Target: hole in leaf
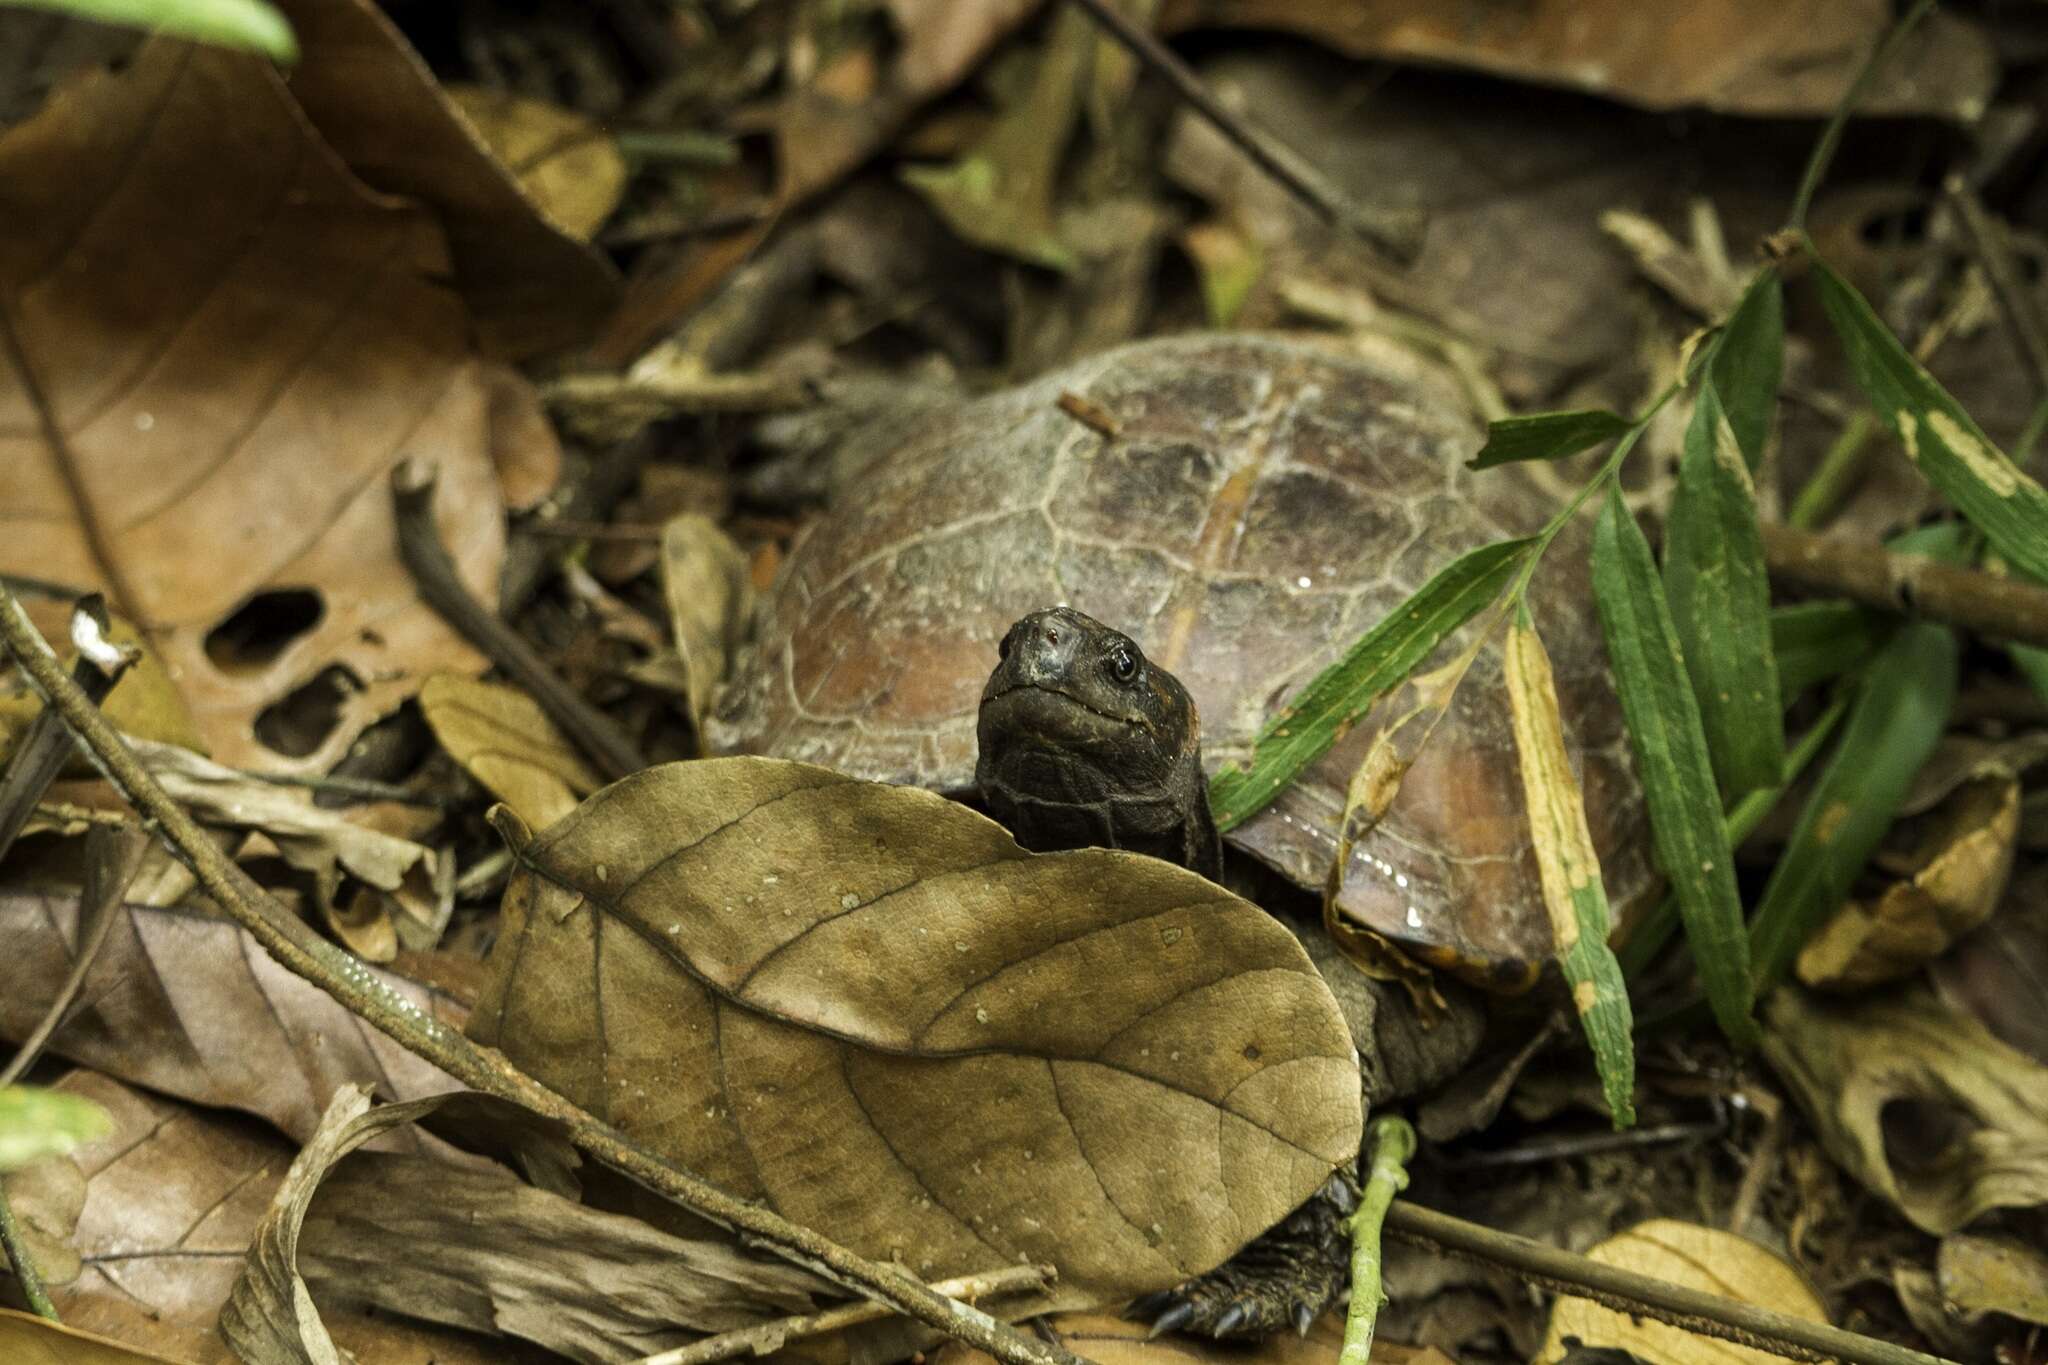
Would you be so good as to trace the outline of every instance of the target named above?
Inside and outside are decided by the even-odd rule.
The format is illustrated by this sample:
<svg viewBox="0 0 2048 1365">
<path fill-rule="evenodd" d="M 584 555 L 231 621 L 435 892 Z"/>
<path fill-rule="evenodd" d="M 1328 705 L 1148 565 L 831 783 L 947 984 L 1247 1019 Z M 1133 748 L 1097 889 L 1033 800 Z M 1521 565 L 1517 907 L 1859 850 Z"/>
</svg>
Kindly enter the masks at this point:
<svg viewBox="0 0 2048 1365">
<path fill-rule="evenodd" d="M 1887 1101 L 1880 1114 L 1880 1124 L 1887 1161 L 1901 1174 L 1925 1173 L 1941 1165 L 1970 1134 L 1982 1126 L 1974 1116 L 1949 1103 L 1927 1099 L 1904 1098 Z"/>
<path fill-rule="evenodd" d="M 349 668 L 333 664 L 260 712 L 254 724 L 255 737 L 267 747 L 286 757 L 301 758 L 316 752 L 340 722 L 342 705 L 348 697 L 363 690 L 364 684 Z"/>
<path fill-rule="evenodd" d="M 225 673 L 245 673 L 259 671 L 277 659 L 294 642 L 315 628 L 325 616 L 323 595 L 311 589 L 291 588 L 262 592 L 250 598 L 206 635 L 204 646 L 209 659 Z"/>
</svg>

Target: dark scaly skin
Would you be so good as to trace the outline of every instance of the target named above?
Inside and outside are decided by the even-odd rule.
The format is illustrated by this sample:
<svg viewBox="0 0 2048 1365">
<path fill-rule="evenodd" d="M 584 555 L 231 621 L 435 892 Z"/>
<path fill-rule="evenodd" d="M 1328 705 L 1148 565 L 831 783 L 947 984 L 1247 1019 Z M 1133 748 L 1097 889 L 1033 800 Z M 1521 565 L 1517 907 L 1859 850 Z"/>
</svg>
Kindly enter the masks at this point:
<svg viewBox="0 0 2048 1365">
<path fill-rule="evenodd" d="M 1197 711 L 1178 679 L 1149 662 L 1131 639 L 1076 610 L 1059 607 L 1031 613 L 1008 631 L 979 707 L 977 778 L 985 803 L 1025 847 L 1042 852 L 1097 845 L 1147 853 L 1221 880 L 1221 842 L 1208 807 Z M 1185 1330 L 1221 1337 L 1258 1338 L 1284 1326 L 1305 1333 L 1345 1283 L 1345 1217 L 1356 1204 L 1355 1172 L 1337 1172 L 1318 1194 L 1214 1271 L 1138 1301 L 1130 1312 L 1153 1319 L 1154 1331 Z"/>
</svg>

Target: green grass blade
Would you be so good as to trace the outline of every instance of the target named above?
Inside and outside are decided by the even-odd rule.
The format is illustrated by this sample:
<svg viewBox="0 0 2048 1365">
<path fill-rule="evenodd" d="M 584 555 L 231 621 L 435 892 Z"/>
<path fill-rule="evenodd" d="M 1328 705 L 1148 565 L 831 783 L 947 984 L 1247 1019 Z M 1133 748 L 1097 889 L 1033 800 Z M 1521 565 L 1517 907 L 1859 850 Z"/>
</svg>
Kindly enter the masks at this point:
<svg viewBox="0 0 2048 1365">
<path fill-rule="evenodd" d="M 1959 645 L 1947 627 L 1923 623 L 1904 624 L 1866 670 L 1834 756 L 1808 800 L 1789 843 L 1767 884 L 1752 923 L 1751 956 L 1760 995 L 1780 980 L 1808 937 L 1844 900 L 1854 880 L 1890 826 L 1909 785 L 1944 731 L 1957 687 Z"/>
<path fill-rule="evenodd" d="M 1761 268 L 1714 342 L 1706 382 L 1716 393 L 1748 470 L 1755 470 L 1763 454 L 1782 371 L 1784 334 L 1782 289 L 1775 266 Z"/>
<path fill-rule="evenodd" d="M 1270 719 L 1256 738 L 1247 769 L 1229 765 L 1216 774 L 1209 787 L 1211 808 L 1220 829 L 1228 830 L 1259 811 L 1362 717 L 1377 698 L 1400 683 L 1450 634 L 1499 596 L 1532 548 L 1532 538 L 1486 544 L 1461 556 L 1363 635 L 1342 658 L 1311 681 L 1301 694 Z"/>
<path fill-rule="evenodd" d="M 1778 679 L 1769 621 L 1770 587 L 1763 561 L 1753 490 L 1744 455 L 1714 383 L 1703 384 L 1687 434 L 1665 538 L 1664 586 L 1711 756 L 1723 790 L 1730 797 L 1775 784 L 1782 773 L 1785 752 Z"/>
<path fill-rule="evenodd" d="M 1679 640 L 1647 541 L 1612 484 L 1595 530 L 1592 566 L 1594 593 L 1627 729 L 1646 796 L 1658 859 L 1677 899 L 1701 982 L 1725 1036 L 1743 1046 L 1756 1040 L 1746 929 L 1700 708 L 1680 654 Z M 1775 681 L 1763 696 L 1774 728 L 1779 721 Z M 1773 784 L 1783 772 L 1782 751 L 1768 777 Z"/>
<path fill-rule="evenodd" d="M 2048 580 L 2048 492 L 1995 447 L 1950 395 L 1910 355 L 1853 288 L 1816 257 L 1813 268 L 1824 308 L 1843 345 L 1853 375 L 1922 475 L 1968 518 L 2012 566 L 2038 579 Z"/>
<path fill-rule="evenodd" d="M 1770 620 L 1772 647 L 1777 665 L 1781 700 L 1788 703 L 1805 689 L 1841 676 L 1856 668 L 1888 639 L 1897 622 L 1886 614 L 1845 602 L 1822 601 L 1774 608 Z"/>
<path fill-rule="evenodd" d="M 286 63 L 297 61 L 298 47 L 290 25 L 274 6 L 259 0 L 0 0 L 0 4 L 59 12 L 84 19 L 143 28 L 218 45 L 252 50 Z"/>
<path fill-rule="evenodd" d="M 1514 462 L 1555 460 L 1576 454 L 1626 433 L 1637 424 L 1605 410 L 1572 410 L 1513 417 L 1489 423 L 1488 440 L 1469 465 L 1476 471 Z"/>
<path fill-rule="evenodd" d="M 1608 944 L 1611 914 L 1585 813 L 1582 794 L 1567 751 L 1551 665 L 1524 603 L 1509 631 L 1504 654 L 1504 672 L 1531 836 L 1557 956 L 1594 1057 L 1610 1113 L 1617 1129 L 1633 1125 L 1634 1056 L 1632 1010 L 1618 962 Z"/>
</svg>

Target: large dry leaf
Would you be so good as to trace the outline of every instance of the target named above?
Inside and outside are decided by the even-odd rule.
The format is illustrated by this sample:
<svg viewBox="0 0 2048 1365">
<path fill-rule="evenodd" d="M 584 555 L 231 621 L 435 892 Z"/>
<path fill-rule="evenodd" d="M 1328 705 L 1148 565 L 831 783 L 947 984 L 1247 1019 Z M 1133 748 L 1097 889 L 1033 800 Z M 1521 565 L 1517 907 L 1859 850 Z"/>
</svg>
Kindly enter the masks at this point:
<svg viewBox="0 0 2048 1365">
<path fill-rule="evenodd" d="M 807 765 L 759 758 L 664 764 L 611 785 L 521 851 L 487 990 L 470 1031 L 567 1096 L 693 1170 L 871 1255 L 934 1279 L 1028 1259 L 1059 1268 L 1058 1304 L 1118 1301 L 1213 1267 L 1312 1193 L 1337 1164 L 1354 1159 L 1361 1125 L 1357 1058 L 1337 1005 L 1290 932 L 1258 910 L 1194 874 L 1156 860 L 1105 850 L 1030 856 L 993 822 L 924 791 L 871 784 Z"/>
<path fill-rule="evenodd" d="M 1992 1209 L 2048 1204 L 2048 1069 L 1995 1039 L 1980 1023 L 1943 1005 L 1930 991 L 1917 986 L 1841 1003 L 1788 986 L 1772 994 L 1766 1006 L 1765 1057 L 1800 1104 L 1836 1162 L 1929 1233 L 1947 1236 Z"/>
<path fill-rule="evenodd" d="M 1426 0 L 1382 0 L 1337 5 L 1324 0 L 1167 0 L 1159 22 L 1167 30 L 1218 26 L 1293 31 L 1355 57 L 1384 57 L 1454 65 L 1584 90 L 1658 109 L 1698 105 L 1727 112 L 1792 116 L 1828 114 L 1839 104 L 1867 52 L 1892 20 L 1887 0 L 1703 0 L 1676 10 L 1624 0 L 1544 0 L 1471 10 Z M 1914 61 L 1883 72 L 1860 106 L 1866 113 L 1928 114 L 1972 121 L 1983 111 L 1998 70 L 1986 35 L 1970 24 L 1952 19 L 1921 30 Z"/>
<path fill-rule="evenodd" d="M 7 516 L 0 571 L 108 594 L 114 607 L 139 623 L 179 684 L 216 759 L 288 766 L 255 735 L 257 713 L 325 673 L 337 710 L 332 728 L 293 747 L 298 767 L 322 767 L 431 670 L 474 668 L 477 656 L 420 601 L 396 553 L 387 471 L 406 453 L 439 465 L 441 530 L 466 581 L 488 599 L 503 546 L 502 512 L 492 469 L 488 386 L 470 346 L 470 319 L 444 279 L 451 265 L 441 231 L 425 211 L 365 189 L 317 135 L 267 62 L 164 40 L 150 43 L 129 67 L 68 86 L 34 119 L 0 136 L 0 506 Z M 209 633 L 261 593 L 275 610 L 243 617 L 209 642 Z"/>
<path fill-rule="evenodd" d="M 523 185 L 516 169 L 503 165 L 398 30 L 372 0 L 276 0 L 294 26 L 305 56 L 288 77 L 292 95 L 353 172 L 377 190 L 404 195 L 433 207 L 453 246 L 454 281 L 471 310 L 484 343 L 496 352 L 521 358 L 581 342 L 609 311 L 618 296 L 618 278 L 608 259 L 555 219 L 549 200 Z"/>
<path fill-rule="evenodd" d="M 118 917 L 85 979 L 77 1012 L 53 1037 L 50 1049 L 74 1061 L 194 1102 L 250 1112 L 299 1137 L 310 1133 L 336 1087 L 357 1081 L 400 1100 L 455 1089 L 454 1080 L 393 1042 L 312 985 L 283 968 L 231 921 L 194 912 L 128 905 L 112 911 Z M 79 933 L 76 894 L 15 891 L 0 896 L 0 1036 L 18 1041 L 36 1026 L 68 971 Z M 386 982 L 438 1019 L 454 1020 L 461 1012 L 447 996 L 392 975 Z"/>
<path fill-rule="evenodd" d="M 447 1325 L 526 1338 L 582 1362 L 622 1361 L 683 1344 L 704 1332 L 734 1329 L 792 1313 L 812 1311 L 830 1284 L 787 1264 L 756 1261 L 728 1245 L 679 1239 L 628 1217 L 590 1209 L 491 1169 L 456 1168 L 427 1158 L 352 1152 L 364 1142 L 442 1109 L 446 1096 L 370 1109 L 366 1092 L 351 1086 L 338 1093 L 319 1129 L 295 1162 L 258 1231 L 223 1329 L 249 1362 L 317 1358 L 326 1333 L 319 1315 L 307 1316 L 309 1287 L 321 1300 L 349 1300 Z M 482 1097 L 460 1096 L 455 1103 L 476 1106 Z M 500 1121 L 518 1123 L 519 1115 L 499 1112 Z"/>
<path fill-rule="evenodd" d="M 1343 1314 L 1335 1312 L 1320 1316 L 1304 1335 L 1281 1331 L 1252 1346 L 1237 1341 L 1213 1342 L 1182 1334 L 1152 1335 L 1146 1325 L 1109 1315 L 1093 1313 L 1055 1314 L 1039 1321 L 1052 1340 L 1096 1365 L 1337 1365 L 1343 1342 Z M 1411 1347 L 1376 1337 L 1372 1343 L 1370 1360 L 1376 1365 L 1453 1365 L 1449 1357 L 1434 1348 Z M 992 1357 L 963 1343 L 949 1341 L 932 1356 L 933 1365 L 992 1365 Z"/>
<path fill-rule="evenodd" d="M 1746 1304 L 1753 1304 L 1811 1322 L 1827 1323 L 1825 1307 L 1795 1267 L 1765 1247 L 1727 1231 L 1670 1219 L 1642 1221 L 1593 1247 L 1586 1253 L 1591 1259 Z M 1765 1351 L 1705 1336 L 1660 1321 L 1634 1316 L 1581 1297 L 1558 1297 L 1537 1365 L 1555 1365 L 1569 1356 L 1574 1339 L 1585 1346 L 1631 1352 L 1640 1360 L 1666 1362 L 1670 1365 L 1768 1365 L 1780 1358 Z"/>
<path fill-rule="evenodd" d="M 524 192 L 545 216 L 578 241 L 588 241 L 618 205 L 626 187 L 629 168 L 614 139 L 596 121 L 583 114 L 548 102 L 482 86 L 449 87 L 447 94 L 477 130 L 502 164 L 517 177 Z"/>
<path fill-rule="evenodd" d="M 436 675 L 422 687 L 419 698 L 421 710 L 439 742 L 458 763 L 531 826 L 544 828 L 574 809 L 578 800 L 603 782 L 530 696 L 516 688 L 455 675 Z"/>
<path fill-rule="evenodd" d="M 670 519 L 664 527 L 660 549 L 662 578 L 674 647 L 682 665 L 684 702 L 694 732 L 701 736 L 703 720 L 723 687 L 738 643 L 754 612 L 754 594 L 747 560 L 731 537 L 708 516 L 687 512 Z"/>
</svg>

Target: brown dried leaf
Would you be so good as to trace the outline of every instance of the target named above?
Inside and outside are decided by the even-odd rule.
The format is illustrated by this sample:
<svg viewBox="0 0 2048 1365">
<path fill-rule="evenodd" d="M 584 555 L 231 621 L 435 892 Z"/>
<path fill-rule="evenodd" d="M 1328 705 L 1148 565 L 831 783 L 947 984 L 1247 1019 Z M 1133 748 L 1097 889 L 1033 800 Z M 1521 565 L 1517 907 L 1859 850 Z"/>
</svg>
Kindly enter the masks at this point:
<svg viewBox="0 0 2048 1365">
<path fill-rule="evenodd" d="M 350 1081 L 368 1084 L 400 1099 L 454 1089 L 452 1079 L 379 1033 L 323 992 L 283 968 L 232 922 L 201 913 L 127 905 L 112 912 L 119 916 L 85 980 L 78 1012 L 53 1037 L 50 1050 L 112 1075 L 199 1103 L 254 1113 L 294 1136 L 309 1134 L 335 1088 Z M 0 891 L 0 1035 L 18 1041 L 35 1026 L 66 976 L 79 931 L 76 895 Z M 435 1017 L 457 1023 L 461 1012 L 447 997 L 394 976 L 385 980 Z"/>
<path fill-rule="evenodd" d="M 1826 1309 L 1795 1266 L 1753 1241 L 1719 1229 L 1666 1218 L 1637 1223 L 1587 1251 L 1593 1260 L 1812 1322 L 1827 1323 Z M 1612 1348 L 1671 1365 L 1711 1365 L 1715 1363 L 1768 1365 L 1779 1358 L 1765 1351 L 1714 1339 L 1656 1320 L 1633 1316 L 1587 1299 L 1565 1296 L 1557 1299 L 1537 1365 L 1552 1365 L 1566 1358 L 1572 1337 L 1587 1347 Z"/>
<path fill-rule="evenodd" d="M 492 964 L 497 971 L 470 1029 L 557 1090 L 682 1164 L 862 1251 L 933 1279 L 1027 1259 L 1059 1267 L 1054 1303 L 1120 1301 L 1214 1266 L 1313 1192 L 1336 1164 L 1353 1159 L 1361 1128 L 1358 1063 L 1338 1006 L 1290 933 L 1257 909 L 1182 868 L 1112 850 L 1026 855 L 997 824 L 925 791 L 871 784 L 807 765 L 758 758 L 664 764 L 613 784 L 521 850 Z"/>
<path fill-rule="evenodd" d="M 681 1240 L 627 1217 L 593 1210 L 490 1169 L 455 1167 L 425 1158 L 352 1153 L 365 1142 L 436 1113 L 452 1100 L 494 1123 L 518 1126 L 526 1115 L 514 1106 L 475 1095 L 438 1096 L 370 1109 L 367 1089 L 350 1085 L 338 1091 L 318 1129 L 299 1154 L 257 1227 L 220 1320 L 221 1332 L 250 1364 L 334 1360 L 333 1347 L 308 1288 L 444 1324 L 521 1336 L 582 1361 L 620 1360 L 679 1345 L 703 1331 L 725 1330 L 812 1308 L 827 1283 L 787 1265 L 755 1262 L 727 1245 Z"/>
<path fill-rule="evenodd" d="M 618 278 L 607 257 L 556 224 L 470 125 L 393 23 L 369 0 L 278 0 L 298 36 L 305 57 L 289 75 L 290 90 L 320 134 L 365 182 L 377 189 L 431 205 L 453 245 L 453 275 L 487 348 L 515 359 L 578 344 L 606 316 L 619 294 Z"/>
<path fill-rule="evenodd" d="M 662 576 L 675 648 L 683 665 L 685 700 L 692 728 L 698 732 L 726 679 L 736 645 L 752 616 L 754 596 L 747 559 L 730 537 L 711 518 L 695 513 L 674 517 L 664 528 L 661 547 Z"/>
<path fill-rule="evenodd" d="M 422 687 L 418 702 L 439 743 L 470 773 L 531 826 L 542 829 L 573 810 L 579 799 L 603 783 L 532 698 L 517 688 L 454 675 L 435 675 Z"/>
<path fill-rule="evenodd" d="M 577 241 L 588 241 L 616 208 L 627 184 L 627 165 L 615 142 L 596 121 L 572 110 L 502 90 L 476 86 L 450 86 L 445 93 L 474 126 L 494 155 L 518 180 L 523 191 L 543 217 Z"/>
<path fill-rule="evenodd" d="M 1927 1233 L 1947 1236 L 1991 1209 L 2048 1204 L 2048 1069 L 1999 1042 L 1974 1020 L 1947 1009 L 1930 991 L 1915 986 L 1841 1002 L 1785 986 L 1766 1002 L 1765 1057 L 1803 1108 L 1835 1161 Z"/>
<path fill-rule="evenodd" d="M 2037 1248 L 2006 1238 L 1961 1234 L 1944 1239 L 1938 1253 L 1937 1272 L 1942 1298 L 1965 1313 L 1998 1312 L 2031 1323 L 2048 1325 L 2048 1257 Z"/>
<path fill-rule="evenodd" d="M 474 668 L 477 656 L 422 603 L 396 555 L 387 472 L 403 453 L 431 459 L 442 471 L 441 530 L 465 579 L 488 600 L 503 544 L 502 514 L 492 469 L 487 386 L 469 346 L 470 320 L 442 280 L 450 265 L 441 231 L 424 211 L 366 190 L 317 137 L 267 61 L 157 40 L 118 75 L 98 75 L 65 88 L 37 117 L 0 137 L 0 501 L 15 517 L 0 550 L 0 570 L 108 593 L 113 606 L 140 622 L 181 688 L 214 755 L 226 762 L 321 768 L 431 670 Z M 256 715 L 321 676 L 335 695 L 335 722 L 281 755 L 258 740 Z M 274 591 L 298 610 L 290 629 L 254 639 L 214 630 L 253 598 Z"/>
<path fill-rule="evenodd" d="M 1053 1314 L 1039 1321 L 1057 1343 L 1097 1365 L 1337 1365 L 1343 1334 L 1342 1315 L 1333 1313 L 1318 1318 L 1305 1335 L 1279 1331 L 1251 1348 L 1241 1342 L 1211 1342 L 1185 1335 L 1150 1336 L 1145 1325 L 1101 1313 Z M 1448 1357 L 1434 1348 L 1415 1348 L 1376 1337 L 1370 1356 L 1375 1365 L 1455 1365 Z M 989 1365 L 991 1356 L 961 1343 L 949 1342 L 933 1355 L 933 1365 Z"/>
<path fill-rule="evenodd" d="M 2012 867 L 2019 823 L 2020 783 L 2007 774 L 1969 780 L 1951 795 L 1903 859 L 1910 876 L 1889 886 L 1873 902 L 1848 901 L 1802 949 L 1795 965 L 1799 981 L 1811 988 L 1835 991 L 1859 990 L 1911 974 L 1945 952 L 1956 940 L 1988 919 L 2004 893 Z"/>
<path fill-rule="evenodd" d="M 1975 1017 L 2000 1041 L 2048 1067 L 2048 1014 L 2038 1004 L 2048 997 L 2048 874 L 2037 868 L 2013 882 L 1998 913 L 1933 964 L 1930 975 L 1938 992 L 1948 1004 Z"/>
<path fill-rule="evenodd" d="M 102 704 L 105 714 L 124 733 L 193 749 L 203 747 L 191 714 L 159 656 L 129 621 L 117 617 L 107 636 L 116 644 L 137 646 L 142 652 Z M 57 650 L 68 672 L 77 650 L 68 644 L 72 599 L 59 602 L 31 596 L 24 603 L 32 620 Z M 29 690 L 0 697 L 0 759 L 11 753 L 14 742 L 44 707 L 40 697 Z"/>
<path fill-rule="evenodd" d="M 1864 57 L 1892 20 L 1886 0 L 1702 0 L 1677 13 L 1650 11 L 1629 0 L 1533 0 L 1505 9 L 1472 12 L 1446 8 L 1430 0 L 1377 0 L 1371 4 L 1332 5 L 1323 0 L 1168 0 L 1159 20 L 1163 29 L 1238 27 L 1296 32 L 1352 57 L 1384 57 L 1467 67 L 1520 79 L 1570 87 L 1660 110 L 1697 105 L 1726 112 L 1777 116 L 1827 115 L 1839 104 Z M 1921 29 L 1912 66 L 1882 71 L 1858 108 L 1868 114 L 1926 114 L 1972 121 L 1982 112 L 1998 71 L 1988 40 L 1975 25 L 1947 16 L 1948 22 Z"/>
<path fill-rule="evenodd" d="M 110 1339 L 83 1332 L 74 1327 L 10 1309 L 0 1308 L 0 1354 L 13 1365 L 183 1365 L 167 1357 L 136 1351 Z"/>
</svg>

